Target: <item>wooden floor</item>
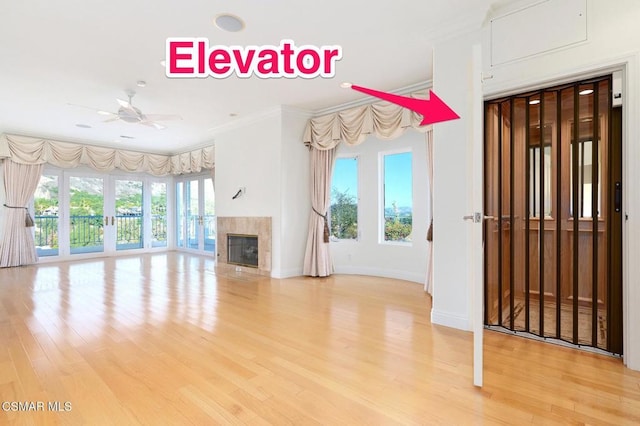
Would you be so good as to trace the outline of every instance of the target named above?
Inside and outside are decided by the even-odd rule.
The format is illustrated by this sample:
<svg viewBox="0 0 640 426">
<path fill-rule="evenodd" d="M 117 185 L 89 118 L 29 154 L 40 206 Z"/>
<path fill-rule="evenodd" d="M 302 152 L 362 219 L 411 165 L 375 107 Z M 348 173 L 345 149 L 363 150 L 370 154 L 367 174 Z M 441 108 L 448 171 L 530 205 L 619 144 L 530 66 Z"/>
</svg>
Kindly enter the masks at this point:
<svg viewBox="0 0 640 426">
<path fill-rule="evenodd" d="M 357 276 L 335 276 L 325 279 L 299 278 L 279 280 L 240 274 L 215 275 L 213 259 L 177 253 L 0 269 L 0 424 L 170 425 L 250 424 L 400 425 L 423 424 L 640 424 L 640 374 L 626 369 L 620 360 L 489 331 L 485 333 L 485 388 L 472 387 L 472 335 L 429 323 L 430 299 L 418 284 L 388 279 Z"/>
<path fill-rule="evenodd" d="M 561 311 L 560 331 L 559 336 L 556 329 L 557 319 L 557 300 L 546 300 L 544 308 L 544 333 L 540 332 L 539 316 L 540 310 L 539 299 L 530 299 L 529 304 L 529 330 L 526 329 L 527 310 L 525 297 L 514 297 L 514 325 L 511 329 L 511 310 L 508 298 L 503 302 L 503 309 L 502 322 L 499 321 L 497 309 L 493 316 L 489 318 L 489 324 L 503 327 L 507 330 L 514 330 L 520 332 L 528 332 L 537 336 L 543 335 L 548 338 L 561 339 L 570 344 L 574 343 L 573 334 L 573 303 L 561 303 L 560 307 Z M 591 306 L 578 306 L 577 313 L 578 320 L 577 333 L 577 344 L 600 349 L 607 351 L 607 313 L 605 308 L 598 308 L 597 325 L 597 335 L 594 341 L 592 334 L 593 311 Z"/>
</svg>

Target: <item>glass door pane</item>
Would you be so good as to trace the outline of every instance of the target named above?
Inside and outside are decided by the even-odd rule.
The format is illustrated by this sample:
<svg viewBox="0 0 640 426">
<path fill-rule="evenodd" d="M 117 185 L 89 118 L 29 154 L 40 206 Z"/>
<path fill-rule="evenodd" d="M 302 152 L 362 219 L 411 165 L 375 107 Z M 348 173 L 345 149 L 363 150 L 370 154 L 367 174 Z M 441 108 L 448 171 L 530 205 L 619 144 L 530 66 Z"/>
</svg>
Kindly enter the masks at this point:
<svg viewBox="0 0 640 426">
<path fill-rule="evenodd" d="M 71 176 L 69 180 L 69 230 L 70 254 L 104 252 L 104 203 L 104 182 L 102 178 L 93 177 Z"/>
<path fill-rule="evenodd" d="M 186 215 L 187 225 L 187 248 L 198 250 L 199 246 L 200 229 L 201 221 L 199 210 L 199 184 L 198 180 L 186 181 L 185 193 L 186 191 L 187 211 Z"/>
<path fill-rule="evenodd" d="M 176 186 L 176 243 L 177 247 L 185 248 L 185 227 L 186 229 L 185 219 L 186 213 L 184 197 L 185 182 L 178 182 Z"/>
<path fill-rule="evenodd" d="M 152 247 L 167 247 L 167 184 L 163 182 L 151 182 L 151 209 Z"/>
<path fill-rule="evenodd" d="M 116 231 L 116 250 L 125 250 L 143 248 L 143 211 L 142 207 L 143 193 L 143 186 L 142 181 L 132 180 L 122 180 L 116 179 L 115 183 Z"/>
<path fill-rule="evenodd" d="M 35 231 L 34 238 L 38 256 L 57 256 L 59 253 L 58 229 L 59 219 L 59 181 L 57 175 L 44 175 L 41 177 L 34 196 L 34 208 L 35 212 L 34 219 Z"/>
<path fill-rule="evenodd" d="M 203 205 L 204 209 L 203 220 L 204 250 L 210 252 L 215 252 L 216 230 L 215 203 L 213 181 L 211 178 L 206 178 L 203 183 L 204 190 Z"/>
</svg>

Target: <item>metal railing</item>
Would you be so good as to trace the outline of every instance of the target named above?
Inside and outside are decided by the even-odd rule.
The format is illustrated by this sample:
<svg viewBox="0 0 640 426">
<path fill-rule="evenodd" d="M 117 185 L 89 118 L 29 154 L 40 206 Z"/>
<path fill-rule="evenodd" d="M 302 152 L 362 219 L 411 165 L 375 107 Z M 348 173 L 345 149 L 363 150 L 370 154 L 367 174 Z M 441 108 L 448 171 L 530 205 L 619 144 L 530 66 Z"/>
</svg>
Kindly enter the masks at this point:
<svg viewBox="0 0 640 426">
<path fill-rule="evenodd" d="M 126 214 L 122 215 L 116 215 L 116 248 L 120 249 L 143 248 L 143 227 L 142 214 Z"/>
<path fill-rule="evenodd" d="M 71 249 L 78 249 L 96 247 L 102 247 L 104 243 L 104 216 L 91 215 L 77 216 L 70 216 L 69 240 Z M 143 247 L 143 215 L 115 215 L 116 235 L 117 248 L 128 248 Z M 35 215 L 34 220 L 34 241 L 41 254 L 57 254 L 59 217 L 52 215 Z M 155 246 L 166 245 L 167 237 L 167 226 L 166 215 L 151 215 L 151 224 L 152 240 Z M 71 250 L 76 252 L 79 250 Z"/>
<path fill-rule="evenodd" d="M 103 229 L 103 216 L 89 215 L 84 216 L 70 216 L 70 245 L 72 248 L 81 247 L 85 247 L 102 246 L 104 234 Z"/>
<path fill-rule="evenodd" d="M 166 246 L 167 242 L 167 219 L 166 215 L 156 215 L 151 216 L 152 245 L 155 246 Z"/>
</svg>

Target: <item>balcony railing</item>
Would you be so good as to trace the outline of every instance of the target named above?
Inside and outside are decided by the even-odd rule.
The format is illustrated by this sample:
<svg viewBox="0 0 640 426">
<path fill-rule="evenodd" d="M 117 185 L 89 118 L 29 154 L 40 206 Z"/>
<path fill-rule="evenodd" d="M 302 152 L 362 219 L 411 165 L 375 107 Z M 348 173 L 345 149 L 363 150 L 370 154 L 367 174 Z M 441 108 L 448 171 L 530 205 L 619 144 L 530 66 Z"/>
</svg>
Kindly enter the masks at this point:
<svg viewBox="0 0 640 426">
<path fill-rule="evenodd" d="M 70 216 L 69 240 L 71 253 L 97 252 L 103 251 L 104 243 L 104 216 L 84 215 L 84 216 Z M 118 250 L 143 247 L 143 217 L 140 213 L 136 215 L 115 215 L 116 235 L 116 246 Z M 58 255 L 58 233 L 59 217 L 51 215 L 36 215 L 34 219 L 35 231 L 34 236 L 39 255 L 43 256 Z M 151 215 L 152 247 L 166 246 L 167 236 L 166 215 Z"/>
</svg>

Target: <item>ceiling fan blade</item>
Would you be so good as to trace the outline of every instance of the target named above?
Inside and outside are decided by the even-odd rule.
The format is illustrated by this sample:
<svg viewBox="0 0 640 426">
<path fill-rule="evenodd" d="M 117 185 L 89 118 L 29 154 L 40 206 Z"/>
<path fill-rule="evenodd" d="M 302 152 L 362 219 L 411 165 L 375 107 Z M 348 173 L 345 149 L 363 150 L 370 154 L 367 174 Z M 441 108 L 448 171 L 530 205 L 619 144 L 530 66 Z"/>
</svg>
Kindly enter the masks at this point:
<svg viewBox="0 0 640 426">
<path fill-rule="evenodd" d="M 116 100 L 119 104 L 121 106 L 124 108 L 132 108 L 131 104 L 127 101 L 117 98 Z"/>
<path fill-rule="evenodd" d="M 145 114 L 145 120 L 148 121 L 159 121 L 178 120 L 182 120 L 182 118 L 180 115 L 172 114 Z"/>
<path fill-rule="evenodd" d="M 151 127 L 153 127 L 159 130 L 163 130 L 166 129 L 166 126 L 164 126 L 158 123 L 151 121 L 140 121 L 139 123 L 146 126 Z"/>
<path fill-rule="evenodd" d="M 102 121 L 106 123 L 111 122 L 117 121 L 121 118 L 116 114 L 114 114 L 114 116 L 105 120 Z"/>
</svg>

